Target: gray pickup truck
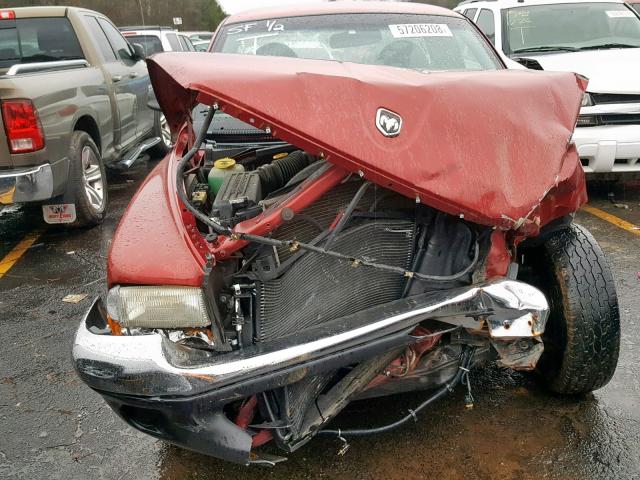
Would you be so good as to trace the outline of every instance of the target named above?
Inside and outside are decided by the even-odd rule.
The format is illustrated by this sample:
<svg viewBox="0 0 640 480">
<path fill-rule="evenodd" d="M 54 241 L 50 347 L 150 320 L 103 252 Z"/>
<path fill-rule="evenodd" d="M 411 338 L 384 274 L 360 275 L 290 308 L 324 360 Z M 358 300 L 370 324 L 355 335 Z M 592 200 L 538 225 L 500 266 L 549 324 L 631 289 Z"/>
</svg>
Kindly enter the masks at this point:
<svg viewBox="0 0 640 480">
<path fill-rule="evenodd" d="M 65 7 L 27 7 L 0 10 L 0 98 L 1 102 L 0 151 L 0 204 L 26 203 L 41 204 L 46 223 L 66 223 L 75 226 L 90 226 L 98 224 L 105 218 L 107 207 L 107 185 L 106 168 L 126 169 L 146 150 L 153 155 L 163 155 L 171 147 L 171 134 L 162 114 L 149 108 L 148 103 L 153 96 L 142 47 L 128 43 L 114 25 L 102 14 L 85 9 Z"/>
</svg>

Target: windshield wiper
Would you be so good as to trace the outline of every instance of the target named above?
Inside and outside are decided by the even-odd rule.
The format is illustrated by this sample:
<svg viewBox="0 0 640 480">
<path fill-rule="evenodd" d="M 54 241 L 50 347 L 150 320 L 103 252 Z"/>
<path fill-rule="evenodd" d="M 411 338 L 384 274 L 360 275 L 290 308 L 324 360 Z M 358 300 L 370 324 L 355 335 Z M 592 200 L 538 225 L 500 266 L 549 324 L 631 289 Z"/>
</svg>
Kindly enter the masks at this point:
<svg viewBox="0 0 640 480">
<path fill-rule="evenodd" d="M 537 47 L 532 47 L 517 49 L 512 52 L 515 54 L 529 52 L 544 52 L 561 51 L 576 52 L 582 49 L 574 47 L 568 46 L 539 46 Z"/>
<path fill-rule="evenodd" d="M 640 45 L 635 45 L 620 43 L 604 43 L 606 44 L 592 45 L 579 48 L 579 50 L 592 50 L 605 49 L 628 48 L 640 48 Z"/>
</svg>

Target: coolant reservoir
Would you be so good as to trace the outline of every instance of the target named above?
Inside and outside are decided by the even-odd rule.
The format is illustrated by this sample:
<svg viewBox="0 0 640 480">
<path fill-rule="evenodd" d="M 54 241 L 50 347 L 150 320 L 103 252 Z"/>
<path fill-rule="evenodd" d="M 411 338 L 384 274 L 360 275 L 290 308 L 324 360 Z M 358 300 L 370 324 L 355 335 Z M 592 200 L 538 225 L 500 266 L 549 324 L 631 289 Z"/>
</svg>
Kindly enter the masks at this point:
<svg viewBox="0 0 640 480">
<path fill-rule="evenodd" d="M 210 171 L 208 178 L 208 183 L 211 190 L 214 195 L 217 195 L 225 179 L 233 173 L 244 172 L 244 167 L 231 158 L 222 158 L 224 159 L 219 159 L 214 162 L 214 166 Z"/>
</svg>

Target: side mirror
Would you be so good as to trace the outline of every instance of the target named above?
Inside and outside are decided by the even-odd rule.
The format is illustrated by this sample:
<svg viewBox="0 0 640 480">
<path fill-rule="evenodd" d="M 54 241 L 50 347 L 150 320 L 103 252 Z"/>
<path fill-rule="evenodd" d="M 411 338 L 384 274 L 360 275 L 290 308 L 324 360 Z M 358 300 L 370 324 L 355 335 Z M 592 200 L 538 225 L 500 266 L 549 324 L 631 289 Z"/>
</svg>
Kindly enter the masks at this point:
<svg viewBox="0 0 640 480">
<path fill-rule="evenodd" d="M 133 43 L 132 46 L 133 49 L 137 60 L 142 60 L 146 58 L 146 53 L 142 45 L 138 43 Z"/>
</svg>

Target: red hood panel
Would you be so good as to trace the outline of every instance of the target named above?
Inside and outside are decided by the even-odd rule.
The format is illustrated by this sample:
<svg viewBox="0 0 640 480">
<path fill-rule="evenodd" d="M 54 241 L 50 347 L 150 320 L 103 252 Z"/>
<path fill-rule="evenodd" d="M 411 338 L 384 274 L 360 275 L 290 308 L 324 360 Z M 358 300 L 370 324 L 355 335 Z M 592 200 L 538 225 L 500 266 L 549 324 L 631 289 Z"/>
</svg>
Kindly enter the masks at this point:
<svg viewBox="0 0 640 480">
<path fill-rule="evenodd" d="M 366 178 L 438 209 L 479 223 L 509 228 L 525 225 L 524 232 L 534 234 L 539 225 L 576 210 L 586 201 L 584 176 L 575 148 L 569 145 L 586 82 L 575 74 L 525 71 L 455 72 L 427 74 L 404 69 L 327 61 L 205 53 L 168 53 L 155 56 L 147 61 L 156 95 L 173 128 L 178 128 L 187 118 L 196 101 L 212 104 L 216 100 L 224 111 L 259 128 L 270 127 L 275 136 L 317 155 L 322 154 L 330 161 L 351 171 L 364 173 Z M 395 138 L 384 137 L 376 127 L 376 113 L 381 106 L 402 116 L 402 132 Z"/>
</svg>

